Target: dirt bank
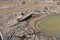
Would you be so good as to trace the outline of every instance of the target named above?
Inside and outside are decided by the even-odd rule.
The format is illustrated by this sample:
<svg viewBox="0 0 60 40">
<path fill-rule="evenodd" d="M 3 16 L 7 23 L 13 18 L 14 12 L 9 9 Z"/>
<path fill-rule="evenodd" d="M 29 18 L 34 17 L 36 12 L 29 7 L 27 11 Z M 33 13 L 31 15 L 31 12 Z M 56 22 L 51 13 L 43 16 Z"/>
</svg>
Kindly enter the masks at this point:
<svg viewBox="0 0 60 40">
<path fill-rule="evenodd" d="M 45 14 L 42 14 L 42 15 L 36 18 L 32 18 L 30 22 L 29 20 L 29 25 L 34 29 L 36 29 L 36 27 L 34 25 L 35 21 L 45 18 L 45 17 L 49 15 Z M 39 29 L 37 29 L 37 30 L 38 30 Z"/>
</svg>

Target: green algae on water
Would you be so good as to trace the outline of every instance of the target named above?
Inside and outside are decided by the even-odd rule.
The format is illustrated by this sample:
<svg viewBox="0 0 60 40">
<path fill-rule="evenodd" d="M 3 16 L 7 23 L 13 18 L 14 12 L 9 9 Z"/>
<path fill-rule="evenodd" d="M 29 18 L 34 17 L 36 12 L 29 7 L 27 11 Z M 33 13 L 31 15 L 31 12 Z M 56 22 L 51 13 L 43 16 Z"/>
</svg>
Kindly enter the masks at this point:
<svg viewBox="0 0 60 40">
<path fill-rule="evenodd" d="M 39 29 L 43 32 L 47 33 L 49 35 L 53 35 L 59 38 L 60 38 L 60 15 L 56 15 L 54 16 L 50 16 L 47 18 L 43 19 L 43 22 L 42 20 L 38 21 L 37 22 L 36 24 Z"/>
</svg>

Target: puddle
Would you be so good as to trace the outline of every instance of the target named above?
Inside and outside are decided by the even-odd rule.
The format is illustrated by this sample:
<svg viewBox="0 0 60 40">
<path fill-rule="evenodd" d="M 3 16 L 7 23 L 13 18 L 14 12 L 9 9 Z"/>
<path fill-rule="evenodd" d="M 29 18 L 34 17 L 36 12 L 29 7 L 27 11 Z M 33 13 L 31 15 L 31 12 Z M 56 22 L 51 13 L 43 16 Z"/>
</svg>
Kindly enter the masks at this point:
<svg viewBox="0 0 60 40">
<path fill-rule="evenodd" d="M 53 35 L 58 38 L 60 39 L 60 15 L 56 15 L 54 16 L 49 16 L 49 17 L 44 19 L 41 21 L 42 20 L 37 21 L 36 27 L 37 26 L 42 32 L 46 33 L 51 36 L 52 35 Z"/>
</svg>

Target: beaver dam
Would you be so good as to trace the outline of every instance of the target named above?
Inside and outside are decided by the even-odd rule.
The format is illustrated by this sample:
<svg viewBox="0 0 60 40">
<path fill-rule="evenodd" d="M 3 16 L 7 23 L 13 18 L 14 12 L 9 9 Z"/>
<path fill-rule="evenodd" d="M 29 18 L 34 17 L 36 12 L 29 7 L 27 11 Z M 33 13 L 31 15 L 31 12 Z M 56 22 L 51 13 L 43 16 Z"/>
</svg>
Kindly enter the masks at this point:
<svg viewBox="0 0 60 40">
<path fill-rule="evenodd" d="M 47 17 L 42 20 L 35 21 L 38 22 L 36 24 L 36 28 L 37 26 L 40 30 L 41 31 L 51 36 L 52 35 L 60 39 L 60 15 L 54 15 L 56 16 L 51 16 Z"/>
</svg>

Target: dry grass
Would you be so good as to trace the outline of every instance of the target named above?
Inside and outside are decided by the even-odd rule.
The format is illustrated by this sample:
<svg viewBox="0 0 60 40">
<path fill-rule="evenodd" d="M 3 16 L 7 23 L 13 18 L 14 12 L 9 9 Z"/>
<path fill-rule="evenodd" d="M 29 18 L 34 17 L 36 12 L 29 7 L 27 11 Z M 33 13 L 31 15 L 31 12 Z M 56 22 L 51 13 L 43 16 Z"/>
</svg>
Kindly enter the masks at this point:
<svg viewBox="0 0 60 40">
<path fill-rule="evenodd" d="M 0 0 L 0 5 L 8 5 L 13 3 L 11 2 L 1 2 Z"/>
<path fill-rule="evenodd" d="M 6 9 L 0 9 L 0 15 L 2 13 L 3 14 L 11 12 L 14 12 L 22 10 L 29 10 L 40 9 L 44 9 L 44 6 L 46 6 L 50 8 L 52 8 L 54 5 L 54 3 L 47 3 L 46 5 L 42 4 L 36 4 L 32 2 L 27 2 L 29 1 L 25 2 L 26 3 L 20 6 L 10 8 Z M 0 2 L 0 5 L 7 5 L 14 4 L 12 2 Z"/>
<path fill-rule="evenodd" d="M 13 11 L 17 12 L 16 11 L 24 10 L 28 9 L 26 10 L 30 9 L 29 10 L 40 8 L 40 5 L 31 3 L 28 3 L 23 6 L 19 6 L 11 8 L 5 9 L 0 9 L 0 13 L 6 14 L 4 13 L 15 12 Z M 0 3 L 0 5 L 8 5 L 7 3 L 5 4 L 4 4 L 5 2 L 4 3 Z M 10 3 L 9 2 L 9 4 L 10 4 Z"/>
</svg>

